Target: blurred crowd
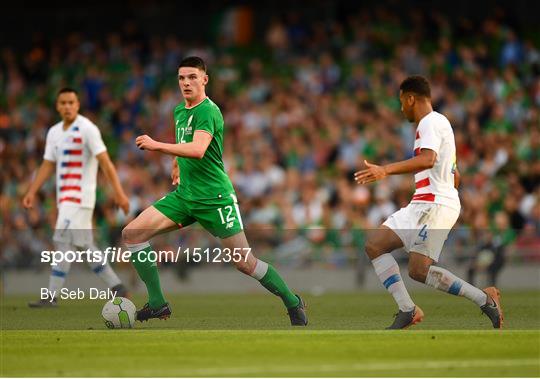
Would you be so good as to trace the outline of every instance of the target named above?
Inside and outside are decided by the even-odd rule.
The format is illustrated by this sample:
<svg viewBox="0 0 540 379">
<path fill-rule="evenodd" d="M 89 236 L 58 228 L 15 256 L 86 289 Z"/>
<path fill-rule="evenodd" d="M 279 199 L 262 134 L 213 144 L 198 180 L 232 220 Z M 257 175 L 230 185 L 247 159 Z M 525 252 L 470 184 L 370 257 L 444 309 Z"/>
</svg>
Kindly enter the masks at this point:
<svg viewBox="0 0 540 379">
<path fill-rule="evenodd" d="M 172 110 L 181 99 L 176 78 L 177 65 L 183 56 L 199 55 L 209 64 L 208 95 L 221 107 L 225 120 L 224 162 L 237 191 L 247 232 L 277 254 L 273 259 L 301 263 L 314 259 L 299 253 L 309 248 L 325 264 L 339 265 L 362 253 L 363 231 L 378 226 L 385 218 L 410 201 L 414 188 L 413 175 L 396 176 L 370 186 L 355 185 L 351 174 L 364 167 L 364 160 L 379 164 L 413 157 L 414 127 L 401 116 L 398 94 L 399 83 L 409 74 L 424 74 L 431 82 L 434 109 L 449 117 L 456 136 L 458 166 L 462 176 L 460 230 L 451 234 L 451 245 L 477 249 L 494 242 L 521 252 L 518 259 L 537 259 L 540 248 L 540 51 L 538 43 L 524 38 L 504 21 L 502 14 L 476 22 L 417 10 L 406 17 L 381 8 L 349 15 L 346 19 L 325 19 L 308 23 L 297 13 L 270 20 L 262 38 L 248 46 L 236 46 L 224 39 L 212 45 L 192 44 L 180 36 L 144 36 L 133 22 L 96 40 L 75 32 L 58 41 L 38 40 L 25 51 L 2 49 L 0 65 L 0 123 L 2 251 L 0 258 L 2 266 L 26 266 L 35 259 L 38 251 L 48 247 L 55 218 L 54 182 L 50 181 L 41 192 L 39 206 L 26 212 L 19 203 L 41 161 L 47 129 L 59 120 L 54 108 L 55 91 L 66 85 L 79 89 L 83 115 L 97 123 L 131 201 L 131 213 L 126 217 L 115 209 L 107 184 L 101 178 L 95 215 L 97 238 L 102 244 L 118 237 L 118 230 L 136 214 L 173 189 L 170 179 L 171 157 L 138 150 L 133 139 L 143 133 L 163 141 L 174 141 Z M 335 253 L 345 246 L 353 246 L 346 254 Z M 291 258 L 297 250 L 301 259 Z"/>
</svg>

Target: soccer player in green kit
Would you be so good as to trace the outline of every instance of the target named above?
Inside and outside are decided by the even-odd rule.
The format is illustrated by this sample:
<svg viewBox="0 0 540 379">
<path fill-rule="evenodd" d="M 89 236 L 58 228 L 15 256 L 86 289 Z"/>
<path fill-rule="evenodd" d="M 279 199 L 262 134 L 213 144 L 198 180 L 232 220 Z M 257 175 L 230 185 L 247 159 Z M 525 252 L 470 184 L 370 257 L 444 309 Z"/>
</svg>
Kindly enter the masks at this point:
<svg viewBox="0 0 540 379">
<path fill-rule="evenodd" d="M 141 310 L 137 311 L 137 320 L 145 321 L 151 318 L 167 319 L 172 312 L 163 295 L 156 263 L 146 262 L 147 252 L 152 250 L 149 241 L 153 236 L 199 222 L 205 229 L 221 240 L 224 250 L 235 251 L 240 250 L 241 260 L 238 254 L 232 261 L 238 270 L 256 279 L 268 290 L 281 298 L 288 312 L 292 325 L 306 326 L 308 322 L 302 299 L 292 292 L 276 270 L 270 265 L 256 258 L 251 252 L 243 230 L 243 226 L 234 189 L 230 180 L 225 171 L 222 158 L 224 130 L 224 122 L 219 107 L 208 98 L 205 92 L 205 87 L 208 82 L 205 63 L 200 57 L 189 57 L 182 60 L 178 69 L 178 81 L 184 100 L 174 110 L 176 144 L 158 142 L 146 135 L 137 137 L 136 144 L 141 149 L 161 152 L 175 157 L 172 172 L 173 184 L 178 184 L 177 190 L 171 192 L 146 209 L 123 229 L 123 240 L 132 253 L 132 262 L 148 290 L 148 302 Z"/>
</svg>

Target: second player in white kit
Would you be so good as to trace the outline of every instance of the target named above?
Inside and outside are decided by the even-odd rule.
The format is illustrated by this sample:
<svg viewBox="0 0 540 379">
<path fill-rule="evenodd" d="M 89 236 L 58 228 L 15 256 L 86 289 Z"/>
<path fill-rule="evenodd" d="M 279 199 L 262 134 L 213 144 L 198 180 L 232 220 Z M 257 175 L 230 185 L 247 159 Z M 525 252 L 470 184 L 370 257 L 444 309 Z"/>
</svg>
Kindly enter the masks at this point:
<svg viewBox="0 0 540 379">
<path fill-rule="evenodd" d="M 58 211 L 58 216 L 53 240 L 60 242 L 69 243 L 80 247 L 92 246 L 92 215 L 95 204 L 98 163 L 96 156 L 106 151 L 99 129 L 90 120 L 85 117 L 78 115 L 70 126 L 65 131 L 63 121 L 51 127 L 47 135 L 44 159 L 56 163 L 56 191 Z"/>
<path fill-rule="evenodd" d="M 58 215 L 53 238 L 56 250 L 64 252 L 78 250 L 83 251 L 88 250 L 97 251 L 93 241 L 92 219 L 96 195 L 97 169 L 100 165 L 115 193 L 115 202 L 127 213 L 129 209 L 129 202 L 121 186 L 115 169 L 109 157 L 99 129 L 88 119 L 78 113 L 80 107 L 77 95 L 73 89 L 65 88 L 59 92 L 57 100 L 57 109 L 63 119 L 48 130 L 43 163 L 23 200 L 23 204 L 27 209 L 33 206 L 36 193 L 55 170 L 56 172 L 56 190 Z M 58 294 L 64 283 L 70 268 L 70 262 L 64 261 L 52 267 L 48 290 L 50 297 L 28 304 L 33 307 L 56 305 L 56 300 L 54 294 Z M 90 262 L 91 269 L 119 296 L 126 296 L 126 289 L 108 263 L 98 262 Z"/>
<path fill-rule="evenodd" d="M 451 124 L 445 116 L 433 110 L 431 103 L 431 93 L 429 84 L 426 79 L 420 76 L 411 76 L 404 80 L 400 86 L 400 100 L 403 112 L 407 119 L 417 125 L 413 158 L 381 166 L 365 162 L 367 168 L 354 174 L 357 184 L 366 184 L 383 179 L 389 175 L 414 173 L 415 181 L 415 192 L 409 205 L 392 214 L 379 228 L 369 234 L 366 244 L 366 251 L 383 286 L 391 293 L 399 308 L 393 323 L 387 329 L 403 329 L 422 321 L 425 314 L 412 300 L 403 282 L 398 264 L 391 254 L 393 250 L 404 248 L 409 254 L 409 276 L 415 280 L 450 294 L 466 297 L 479 306 L 491 321 L 494 328 L 502 328 L 503 316 L 500 304 L 500 292 L 494 286 L 481 290 L 464 281 L 446 269 L 435 265 L 438 261 L 444 243 L 451 229 L 459 218 L 460 204 L 457 188 L 459 183 L 459 173 L 457 169 L 455 140 Z"/>
</svg>

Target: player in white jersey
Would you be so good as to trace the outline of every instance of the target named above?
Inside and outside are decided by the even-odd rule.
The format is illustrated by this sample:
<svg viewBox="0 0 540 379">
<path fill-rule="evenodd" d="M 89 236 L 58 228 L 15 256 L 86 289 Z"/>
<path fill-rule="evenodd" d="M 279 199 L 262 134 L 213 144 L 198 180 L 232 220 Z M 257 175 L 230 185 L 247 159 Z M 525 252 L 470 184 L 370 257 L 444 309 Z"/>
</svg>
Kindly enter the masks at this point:
<svg viewBox="0 0 540 379">
<path fill-rule="evenodd" d="M 355 179 L 358 184 L 365 184 L 379 180 L 391 175 L 414 173 L 416 190 L 409 205 L 392 214 L 379 228 L 369 234 L 366 244 L 366 251 L 380 280 L 394 298 L 399 308 L 393 323 L 388 329 L 404 329 L 423 320 L 424 313 L 412 300 L 403 283 L 397 263 L 391 254 L 394 249 L 403 248 L 409 253 L 409 276 L 415 280 L 450 294 L 463 296 L 476 303 L 490 319 L 494 328 L 502 328 L 503 320 L 499 290 L 493 287 L 481 290 L 462 280 L 449 271 L 436 265 L 443 245 L 451 229 L 459 217 L 460 205 L 457 189 L 459 182 L 459 174 L 456 164 L 456 151 L 453 130 L 446 117 L 432 110 L 429 82 L 421 76 L 411 76 L 403 81 L 400 87 L 400 100 L 403 113 L 410 122 L 414 122 L 417 126 L 413 158 L 381 166 L 365 162 L 367 169 L 355 172 Z"/>
<path fill-rule="evenodd" d="M 122 188 L 113 164 L 110 159 L 98 128 L 88 119 L 79 114 L 80 105 L 76 91 L 70 88 L 64 88 L 58 92 L 56 107 L 63 120 L 50 128 L 47 135 L 44 159 L 36 176 L 23 199 L 23 207 L 32 208 L 38 191 L 56 169 L 56 188 L 58 215 L 54 236 L 55 249 L 62 252 L 73 251 L 97 250 L 93 242 L 92 217 L 95 204 L 97 170 L 99 165 L 113 188 L 117 205 L 127 214 L 129 210 L 129 201 Z M 47 297 L 28 304 L 32 307 L 57 306 L 57 296 L 63 285 L 70 268 L 70 262 L 64 261 L 52 267 Z M 120 280 L 108 263 L 94 262 L 89 263 L 93 271 L 119 296 L 124 296 L 128 293 Z"/>
</svg>

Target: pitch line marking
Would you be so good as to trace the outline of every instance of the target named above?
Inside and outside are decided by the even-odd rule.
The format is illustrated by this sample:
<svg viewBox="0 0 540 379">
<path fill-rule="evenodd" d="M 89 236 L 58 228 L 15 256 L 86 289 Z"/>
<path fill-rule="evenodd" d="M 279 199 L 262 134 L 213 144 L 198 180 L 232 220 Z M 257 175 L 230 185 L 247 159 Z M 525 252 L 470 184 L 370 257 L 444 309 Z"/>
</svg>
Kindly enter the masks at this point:
<svg viewBox="0 0 540 379">
<path fill-rule="evenodd" d="M 309 372 L 377 371 L 388 371 L 411 370 L 421 369 L 426 370 L 446 369 L 469 368 L 485 368 L 483 367 L 495 368 L 528 367 L 537 366 L 540 371 L 540 359 L 526 359 L 504 360 L 492 359 L 490 360 L 468 360 L 421 361 L 395 361 L 383 362 L 361 363 L 350 364 L 345 362 L 341 365 L 319 365 L 299 366 L 253 367 L 205 368 L 185 370 L 166 370 L 166 371 L 179 376 L 209 376 L 261 374 L 262 376 L 270 374 L 287 374 Z M 143 374 L 138 369 L 138 374 Z M 155 374 L 155 370 L 150 371 Z"/>
</svg>

